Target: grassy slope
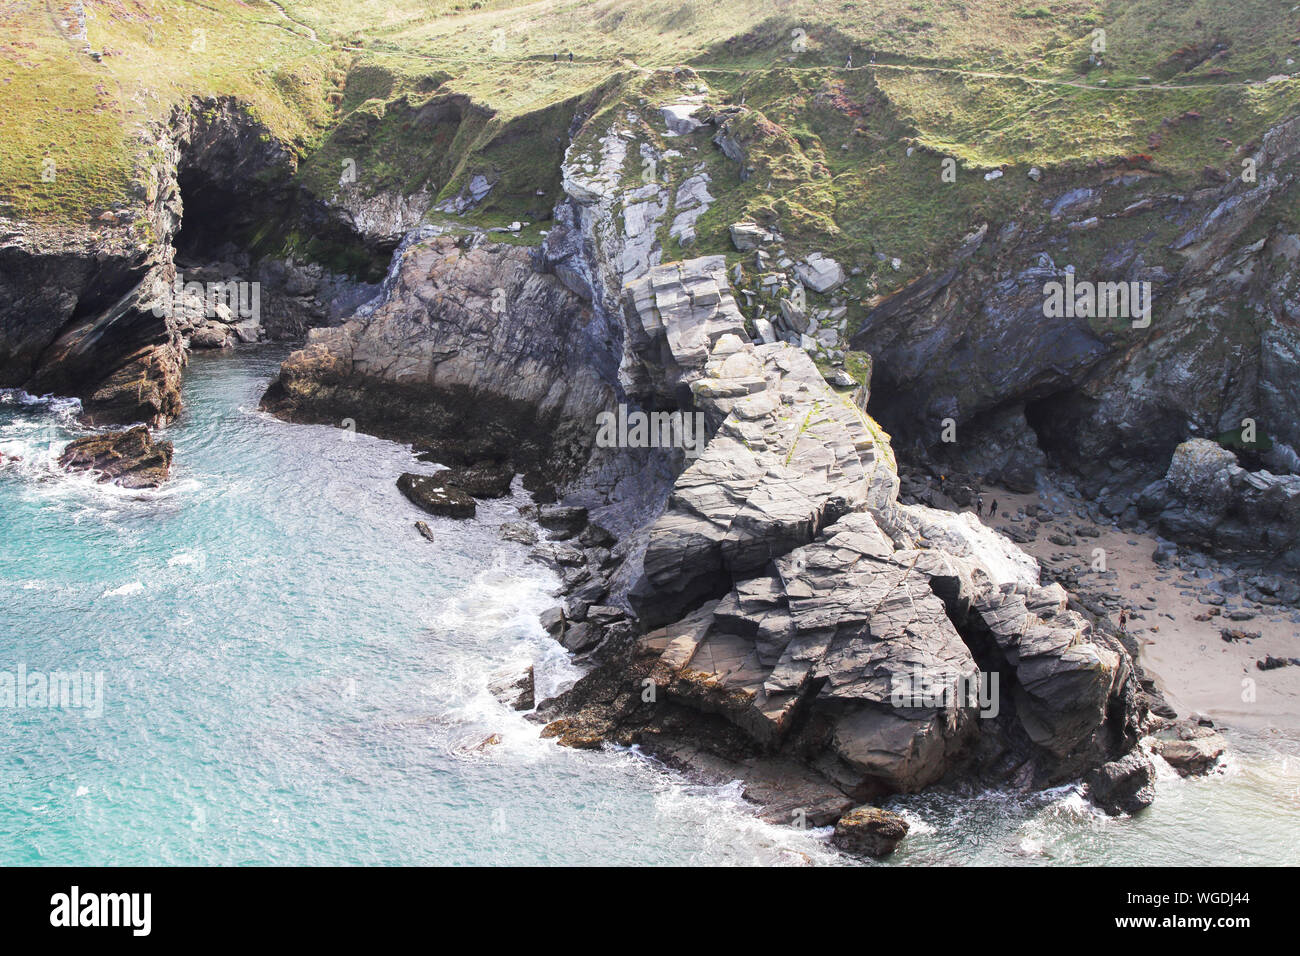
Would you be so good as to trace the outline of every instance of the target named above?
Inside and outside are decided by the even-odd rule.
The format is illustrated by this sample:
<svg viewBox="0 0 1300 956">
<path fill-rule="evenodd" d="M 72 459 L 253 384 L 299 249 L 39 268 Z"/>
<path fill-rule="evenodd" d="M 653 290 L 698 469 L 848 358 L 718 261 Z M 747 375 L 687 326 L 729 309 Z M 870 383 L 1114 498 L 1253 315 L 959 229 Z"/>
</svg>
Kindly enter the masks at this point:
<svg viewBox="0 0 1300 956">
<path fill-rule="evenodd" d="M 684 1 L 672 4 L 639 0 L 423 0 L 209 1 L 115 0 L 88 3 L 90 47 L 114 52 L 96 64 L 58 26 L 62 3 L 20 3 L 0 46 L 0 119 L 17 134 L 0 137 L 0 201 L 22 218 L 77 223 L 125 197 L 136 174 L 136 131 L 194 93 L 235 94 L 303 156 L 302 180 L 324 195 L 334 191 L 343 159 L 355 160 L 363 191 L 424 189 L 450 197 L 477 171 L 502 180 L 472 221 L 483 225 L 542 216 L 556 194 L 565 133 L 575 108 L 614 109 L 677 96 L 673 85 L 648 81 L 641 69 L 690 64 L 717 94 L 752 108 L 747 146 L 757 174 L 742 184 L 736 166 L 713 150 L 707 161 L 719 201 L 701 222 L 697 251 L 728 251 L 726 224 L 751 214 L 780 223 L 793 253 L 816 247 L 864 268 L 857 292 L 887 291 L 936 264 L 978 222 L 1042 216 L 1042 204 L 1087 163 L 1154 171 L 1165 191 L 1193 189 L 1207 166 L 1232 171 L 1244 146 L 1300 103 L 1300 81 L 1257 84 L 1300 54 L 1300 16 L 1270 0 L 1243 0 L 1230 6 L 1203 0 L 1075 0 L 1041 5 L 1013 0 Z M 465 96 L 475 107 L 450 120 L 439 102 Z M 57 183 L 39 183 L 40 162 L 51 154 L 59 166 Z M 1088 62 L 1096 29 L 1107 31 L 1101 66 Z M 955 185 L 938 178 L 944 156 L 959 164 Z M 1041 185 L 1023 175 L 1032 163 L 1048 171 Z M 206 50 L 189 49 L 196 29 L 206 30 Z M 880 263 L 875 254 L 901 259 L 901 270 Z M 1007 175 L 990 183 L 982 174 L 996 166 Z M 856 70 L 841 69 L 851 52 Z"/>
<path fill-rule="evenodd" d="M 191 3 L 178 0 L 117 0 L 85 3 L 84 32 L 75 15 L 76 4 L 19 0 L 5 6 L 0 57 L 0 118 L 6 134 L 0 138 L 0 209 L 22 218 L 53 223 L 78 223 L 97 212 L 126 202 L 140 181 L 141 144 L 149 124 L 166 119 L 174 104 L 186 102 L 193 95 L 231 95 L 240 98 L 273 133 L 305 153 L 334 119 L 327 97 L 344 78 L 337 53 L 295 34 L 271 5 L 233 2 Z M 40 176 L 46 156 L 55 161 L 55 182 L 42 182 Z M 98 63 L 87 51 L 103 55 Z"/>
</svg>

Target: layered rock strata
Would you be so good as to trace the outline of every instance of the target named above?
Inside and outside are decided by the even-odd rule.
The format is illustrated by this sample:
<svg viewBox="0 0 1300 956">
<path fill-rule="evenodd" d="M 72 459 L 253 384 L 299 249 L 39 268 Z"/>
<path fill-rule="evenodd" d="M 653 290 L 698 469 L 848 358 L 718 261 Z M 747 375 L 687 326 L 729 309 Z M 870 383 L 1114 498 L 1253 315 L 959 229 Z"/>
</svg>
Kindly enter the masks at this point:
<svg viewBox="0 0 1300 956">
<path fill-rule="evenodd" d="M 263 401 L 267 409 L 292 420 L 341 425 L 347 420 L 363 431 L 415 443 L 443 464 L 495 467 L 506 461 L 542 485 L 574 472 L 590 453 L 595 415 L 611 403 L 611 390 L 585 362 L 579 333 L 592 319 L 587 306 L 553 276 L 537 272 L 525 247 L 486 242 L 479 236 L 452 237 L 415 233 L 397 252 L 380 301 L 339 326 L 312 330 L 305 348 L 291 355 Z"/>
<path fill-rule="evenodd" d="M 847 799 L 918 789 L 956 775 L 1040 785 L 1069 778 L 1134 748 L 1144 715 L 1135 669 L 1125 649 L 1071 607 L 1060 586 L 1040 587 L 1034 561 L 971 517 L 897 503 L 898 480 L 887 438 L 850 398 L 828 386 L 806 353 L 783 343 L 756 346 L 747 339 L 718 260 L 706 258 L 658 267 L 625 289 L 628 325 L 643 363 L 674 393 L 686 392 L 716 430 L 702 456 L 680 473 L 663 512 L 650 527 L 640 584 L 630 597 L 637 624 L 610 627 L 603 662 L 561 699 L 542 705 L 549 735 L 579 747 L 605 740 L 668 750 L 680 759 L 683 736 L 695 747 L 687 765 L 708 759 L 796 758 Z M 984 707 L 969 690 L 984 686 Z"/>
</svg>

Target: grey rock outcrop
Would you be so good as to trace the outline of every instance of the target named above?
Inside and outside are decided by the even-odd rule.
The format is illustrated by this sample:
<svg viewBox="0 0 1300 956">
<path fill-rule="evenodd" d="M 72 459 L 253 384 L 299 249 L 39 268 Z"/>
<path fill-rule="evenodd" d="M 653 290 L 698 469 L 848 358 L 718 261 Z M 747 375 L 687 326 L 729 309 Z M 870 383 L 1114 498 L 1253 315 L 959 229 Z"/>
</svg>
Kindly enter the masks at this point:
<svg viewBox="0 0 1300 956">
<path fill-rule="evenodd" d="M 1172 538 L 1227 553 L 1264 552 L 1277 556 L 1290 567 L 1300 567 L 1300 475 L 1275 475 L 1263 470 L 1251 472 L 1239 465 L 1233 452 L 1210 440 L 1197 438 L 1180 444 L 1175 450 L 1165 477 L 1146 487 L 1137 501 L 1139 509 L 1156 520 L 1162 532 Z"/>
<path fill-rule="evenodd" d="M 611 401 L 611 392 L 584 356 L 582 331 L 592 318 L 586 305 L 553 276 L 538 272 L 525 248 L 485 242 L 480 237 L 412 236 L 397 253 L 380 302 L 339 326 L 312 330 L 306 348 L 290 356 L 263 401 L 267 408 L 289 419 L 337 424 L 351 417 L 359 429 L 418 443 L 445 465 L 513 462 L 516 471 L 559 470 L 550 480 L 584 462 L 590 450 L 594 417 Z"/>
<path fill-rule="evenodd" d="M 843 284 L 847 277 L 843 269 L 836 261 L 818 253 L 812 253 L 802 262 L 795 264 L 794 269 L 797 276 L 804 285 L 818 293 L 828 293 Z"/>
<path fill-rule="evenodd" d="M 1154 801 L 1156 772 L 1150 757 L 1139 750 L 1134 750 L 1117 760 L 1105 764 L 1087 774 L 1085 778 L 1091 799 L 1111 815 L 1131 814 L 1142 810 Z"/>
<path fill-rule="evenodd" d="M 1039 587 L 1037 563 L 972 517 L 897 504 L 898 479 L 888 438 L 847 395 L 831 389 L 805 352 L 784 343 L 755 346 L 746 335 L 719 259 L 709 257 L 660 266 L 625 289 L 625 311 L 632 350 L 661 394 L 703 414 L 713 436 L 702 454 L 681 472 L 645 543 L 642 579 L 630 597 L 642 633 L 609 640 L 605 663 L 560 700 L 542 708 L 553 736 L 584 747 L 599 739 L 646 743 L 670 739 L 690 713 L 730 727 L 716 732 L 717 746 L 815 755 L 816 768 L 846 794 L 917 790 L 997 753 L 1003 772 L 1042 784 L 1075 776 L 1134 747 L 1141 722 L 1134 669 L 1125 649 L 1070 608 L 1061 587 Z M 663 707 L 609 689 L 650 681 Z M 1001 681 L 1000 693 L 986 676 L 983 708 L 971 692 L 992 669 Z"/>
</svg>

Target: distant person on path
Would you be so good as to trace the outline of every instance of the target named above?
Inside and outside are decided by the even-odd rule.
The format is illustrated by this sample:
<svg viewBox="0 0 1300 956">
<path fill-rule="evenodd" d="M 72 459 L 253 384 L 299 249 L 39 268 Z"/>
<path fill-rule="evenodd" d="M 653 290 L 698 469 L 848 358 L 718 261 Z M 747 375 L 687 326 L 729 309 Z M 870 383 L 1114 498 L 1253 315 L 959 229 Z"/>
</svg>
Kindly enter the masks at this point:
<svg viewBox="0 0 1300 956">
<path fill-rule="evenodd" d="M 1128 608 L 1123 608 L 1120 613 L 1119 618 L 1119 630 L 1126 633 L 1126 629 L 1128 617 Z"/>
<path fill-rule="evenodd" d="M 976 507 L 977 515 L 983 515 L 983 506 L 984 504 L 982 494 L 977 495 L 976 503 Z"/>
<path fill-rule="evenodd" d="M 572 63 L 573 61 L 573 55 L 571 51 L 569 51 L 568 54 L 568 62 Z"/>
<path fill-rule="evenodd" d="M 997 503 L 996 499 L 992 499 L 990 506 L 989 517 L 992 518 L 996 516 L 997 510 Z"/>
<path fill-rule="evenodd" d="M 851 52 L 847 57 L 845 65 L 845 69 L 852 69 L 852 57 Z"/>
</svg>

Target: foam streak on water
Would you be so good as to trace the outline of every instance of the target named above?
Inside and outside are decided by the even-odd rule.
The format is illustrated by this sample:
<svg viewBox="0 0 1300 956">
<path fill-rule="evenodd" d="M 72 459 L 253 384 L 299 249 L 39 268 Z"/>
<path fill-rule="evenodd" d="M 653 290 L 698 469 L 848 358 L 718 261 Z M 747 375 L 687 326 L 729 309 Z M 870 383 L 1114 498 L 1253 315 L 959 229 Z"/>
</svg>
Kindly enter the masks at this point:
<svg viewBox="0 0 1300 956">
<path fill-rule="evenodd" d="M 517 518 L 514 502 L 485 502 L 473 523 L 430 518 L 415 511 L 394 488 L 399 472 L 422 469 L 407 447 L 328 427 L 287 425 L 257 411 L 257 400 L 283 353 L 261 350 L 195 357 L 187 374 L 185 415 L 163 434 L 176 445 L 176 473 L 163 490 L 127 491 L 60 474 L 54 462 L 63 443 L 79 434 L 72 403 L 0 391 L 0 453 L 24 461 L 0 466 L 0 672 L 84 672 L 105 678 L 102 717 L 74 709 L 0 706 L 0 864 L 357 864 L 361 863 L 762 864 L 843 863 L 819 833 L 761 823 L 736 786 L 700 787 L 683 782 L 634 751 L 578 752 L 539 739 L 538 728 L 491 697 L 490 679 L 536 664 L 539 695 L 550 695 L 580 674 L 537 624 L 537 613 L 554 602 L 555 577 L 526 559 L 526 548 L 500 539 L 494 525 Z M 1141 821 L 1099 819 L 1072 790 L 1030 797 L 946 793 L 898 800 L 917 827 L 896 862 L 1139 862 L 1184 848 L 1229 862 L 1297 855 L 1297 805 L 1283 799 L 1300 785 L 1300 758 L 1285 767 L 1266 749 L 1219 782 L 1163 781 L 1160 810 Z M 437 541 L 426 542 L 411 527 L 423 517 Z M 1209 839 L 1216 828 L 1229 834 L 1227 851 Z M 1268 833 L 1269 848 L 1253 847 L 1251 835 Z"/>
</svg>

